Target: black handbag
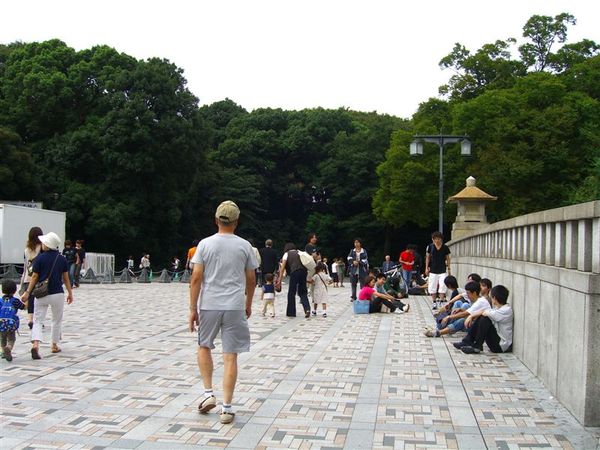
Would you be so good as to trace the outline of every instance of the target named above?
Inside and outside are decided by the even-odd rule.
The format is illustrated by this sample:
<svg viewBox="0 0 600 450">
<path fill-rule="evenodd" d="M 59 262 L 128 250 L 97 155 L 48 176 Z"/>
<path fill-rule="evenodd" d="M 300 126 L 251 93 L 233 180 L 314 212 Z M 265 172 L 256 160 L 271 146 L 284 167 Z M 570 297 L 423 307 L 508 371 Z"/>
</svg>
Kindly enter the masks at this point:
<svg viewBox="0 0 600 450">
<path fill-rule="evenodd" d="M 52 274 L 57 260 L 60 255 L 61 254 L 57 254 L 51 269 L 49 273 L 48 278 L 41 282 L 37 282 L 31 293 L 35 298 L 42 298 L 48 295 L 49 289 L 49 285 L 48 287 L 50 277 Z"/>
</svg>

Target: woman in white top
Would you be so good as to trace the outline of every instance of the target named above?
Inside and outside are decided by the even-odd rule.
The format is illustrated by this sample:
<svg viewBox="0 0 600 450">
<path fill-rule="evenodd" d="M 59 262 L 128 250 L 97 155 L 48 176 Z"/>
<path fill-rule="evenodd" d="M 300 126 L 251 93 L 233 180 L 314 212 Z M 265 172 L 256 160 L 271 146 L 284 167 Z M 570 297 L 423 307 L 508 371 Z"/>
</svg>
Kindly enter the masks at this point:
<svg viewBox="0 0 600 450">
<path fill-rule="evenodd" d="M 27 289 L 30 283 L 31 277 L 33 273 L 32 268 L 34 259 L 38 256 L 41 251 L 41 243 L 38 237 L 44 234 L 40 227 L 32 227 L 29 231 L 28 238 L 24 252 L 24 267 L 21 279 L 19 292 L 21 296 Z M 30 296 L 27 306 L 29 321 L 28 325 L 31 330 L 33 323 L 33 318 L 35 298 L 36 297 Z"/>
</svg>

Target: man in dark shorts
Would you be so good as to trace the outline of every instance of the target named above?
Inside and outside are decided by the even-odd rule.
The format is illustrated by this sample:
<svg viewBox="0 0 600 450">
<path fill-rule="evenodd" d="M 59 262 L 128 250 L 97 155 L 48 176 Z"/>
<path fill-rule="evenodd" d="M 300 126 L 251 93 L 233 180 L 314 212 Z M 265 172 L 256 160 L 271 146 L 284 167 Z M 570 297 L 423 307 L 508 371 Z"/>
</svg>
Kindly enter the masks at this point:
<svg viewBox="0 0 600 450">
<path fill-rule="evenodd" d="M 255 270 L 258 266 L 254 252 L 250 243 L 234 234 L 238 222 L 240 211 L 233 201 L 225 201 L 218 206 L 215 215 L 215 222 L 218 228 L 217 233 L 201 241 L 192 259 L 193 269 L 190 281 L 190 301 L 189 324 L 190 331 L 194 333 L 196 324 L 198 325 L 198 364 L 205 391 L 198 408 L 200 413 L 206 413 L 217 405 L 212 386 L 213 362 L 211 350 L 215 348 L 214 341 L 220 330 L 221 334 L 224 367 L 223 372 L 223 402 L 220 418 L 221 423 L 231 423 L 235 416 L 231 404 L 237 377 L 237 353 L 250 351 L 250 334 L 247 320 L 251 315 L 252 300 L 256 283 Z"/>
</svg>

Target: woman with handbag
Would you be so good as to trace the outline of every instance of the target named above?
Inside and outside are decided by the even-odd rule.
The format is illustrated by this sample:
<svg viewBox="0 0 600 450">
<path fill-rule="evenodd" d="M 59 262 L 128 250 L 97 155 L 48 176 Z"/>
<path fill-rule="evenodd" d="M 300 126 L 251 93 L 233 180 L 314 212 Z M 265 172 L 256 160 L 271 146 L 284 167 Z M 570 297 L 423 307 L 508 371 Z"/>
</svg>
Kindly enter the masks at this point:
<svg viewBox="0 0 600 450">
<path fill-rule="evenodd" d="M 24 267 L 21 279 L 19 293 L 21 295 L 26 291 L 30 283 L 32 273 L 33 260 L 40 254 L 42 245 L 38 237 L 44 234 L 40 227 L 32 227 L 29 231 L 28 238 L 24 252 Z M 29 321 L 28 325 L 31 330 L 33 324 L 33 320 L 35 297 L 31 296 L 27 305 Z"/>
<path fill-rule="evenodd" d="M 33 261 L 33 272 L 29 286 L 21 298 L 25 303 L 32 294 L 36 297 L 36 305 L 34 313 L 31 337 L 32 347 L 31 351 L 32 359 L 41 359 L 39 352 L 39 344 L 43 336 L 42 325 L 49 306 L 52 311 L 52 340 L 51 353 L 57 353 L 61 351 L 58 345 L 61 339 L 64 304 L 64 297 L 63 282 L 68 292 L 66 302 L 70 305 L 73 301 L 73 295 L 69 277 L 67 260 L 58 252 L 61 241 L 56 233 L 51 232 L 45 235 L 39 236 L 43 252 Z"/>
</svg>

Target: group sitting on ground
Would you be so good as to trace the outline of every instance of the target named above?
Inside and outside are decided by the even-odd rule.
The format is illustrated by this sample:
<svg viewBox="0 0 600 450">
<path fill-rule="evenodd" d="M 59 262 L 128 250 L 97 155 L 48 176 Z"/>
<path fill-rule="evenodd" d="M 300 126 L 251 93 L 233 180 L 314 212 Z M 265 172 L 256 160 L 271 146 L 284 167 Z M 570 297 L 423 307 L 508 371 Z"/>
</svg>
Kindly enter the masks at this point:
<svg viewBox="0 0 600 450">
<path fill-rule="evenodd" d="M 436 328 L 427 327 L 424 333 L 427 337 L 439 337 L 445 335 L 451 335 L 464 330 L 468 334 L 459 342 L 452 343 L 456 348 L 468 354 L 479 353 L 483 350 L 483 342 L 487 344 L 491 352 L 500 353 L 512 351 L 513 322 L 513 311 L 508 302 L 509 292 L 507 288 L 501 285 L 492 287 L 492 282 L 486 278 L 482 278 L 477 274 L 470 274 L 463 292 L 459 291 L 455 276 L 447 276 L 444 281 L 447 288 L 452 291 L 451 300 L 434 314 L 436 321 Z"/>
</svg>

